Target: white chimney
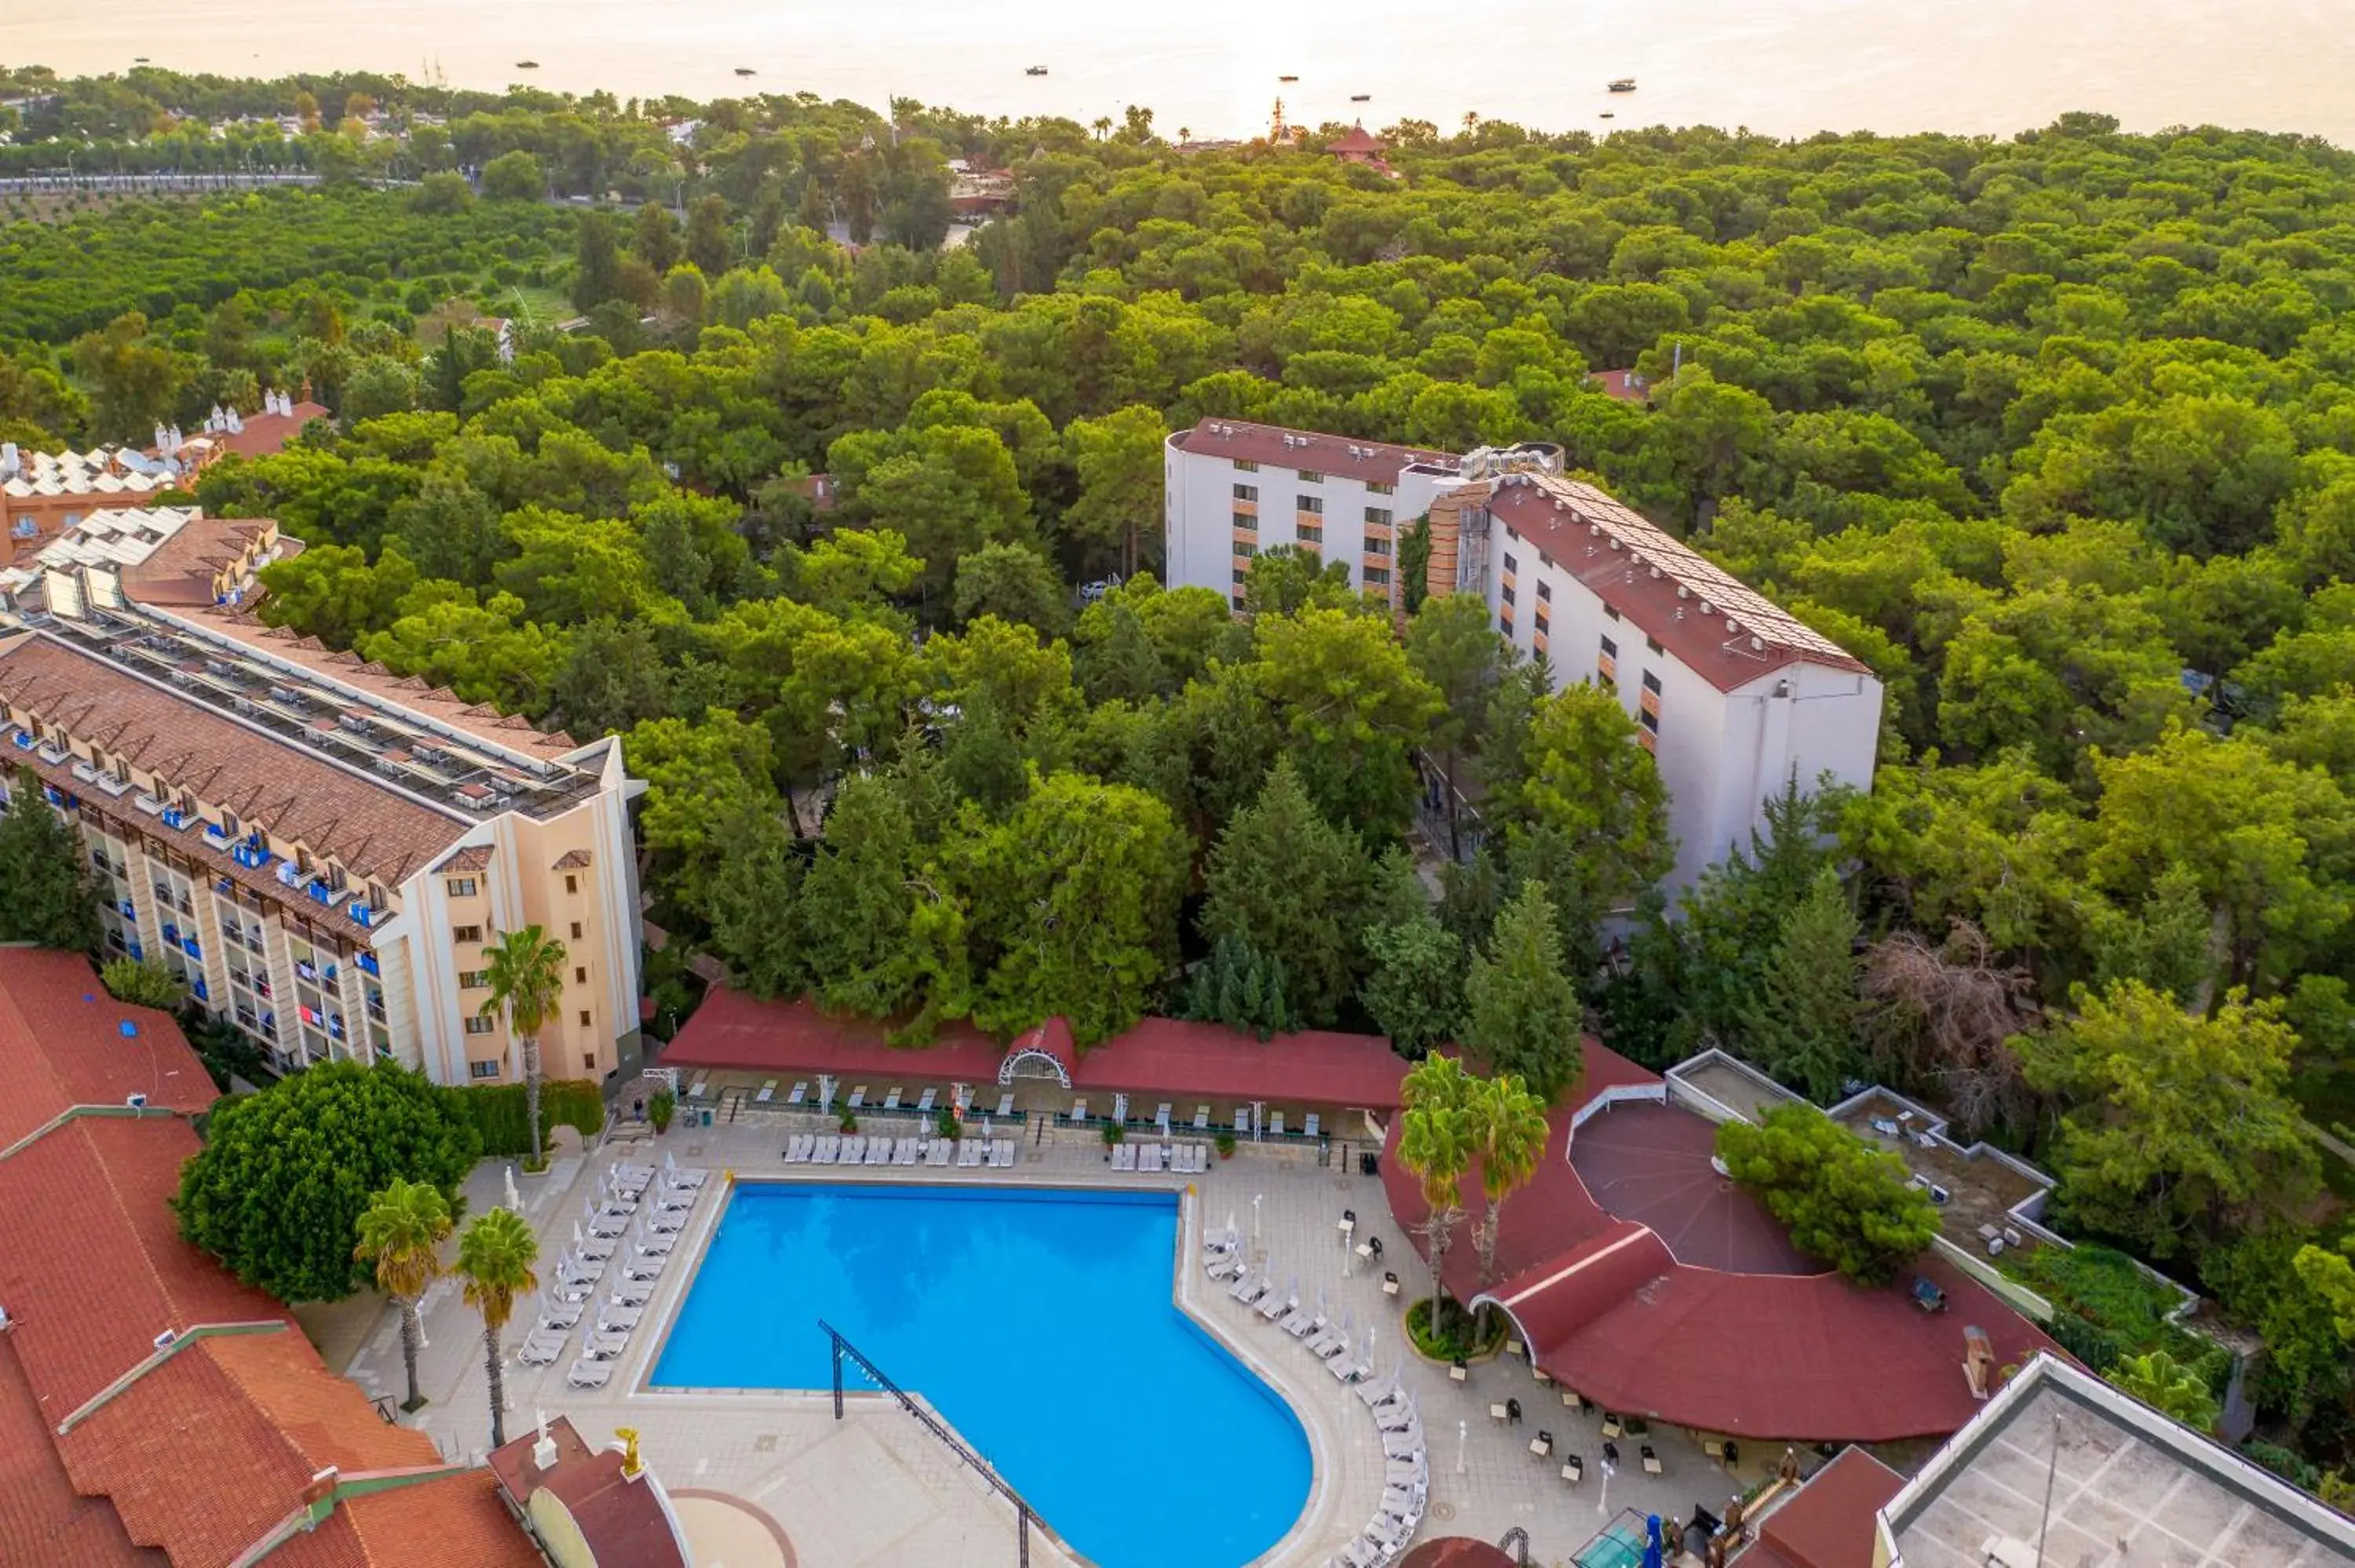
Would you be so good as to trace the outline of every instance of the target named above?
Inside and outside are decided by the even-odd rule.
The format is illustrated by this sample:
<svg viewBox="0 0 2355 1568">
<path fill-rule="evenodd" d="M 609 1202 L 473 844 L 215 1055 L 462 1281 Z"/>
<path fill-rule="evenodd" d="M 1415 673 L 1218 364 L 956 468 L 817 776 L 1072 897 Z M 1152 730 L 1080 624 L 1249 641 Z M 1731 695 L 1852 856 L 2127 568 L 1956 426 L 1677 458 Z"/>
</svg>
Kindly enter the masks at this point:
<svg viewBox="0 0 2355 1568">
<path fill-rule="evenodd" d="M 159 422 L 153 427 L 153 443 L 159 455 L 169 456 L 168 432 L 165 427 Z"/>
<path fill-rule="evenodd" d="M 544 1412 L 536 1412 L 538 1437 L 532 1451 L 533 1463 L 540 1471 L 545 1472 L 556 1467 L 559 1452 L 558 1446 L 549 1433 L 548 1420 Z"/>
</svg>

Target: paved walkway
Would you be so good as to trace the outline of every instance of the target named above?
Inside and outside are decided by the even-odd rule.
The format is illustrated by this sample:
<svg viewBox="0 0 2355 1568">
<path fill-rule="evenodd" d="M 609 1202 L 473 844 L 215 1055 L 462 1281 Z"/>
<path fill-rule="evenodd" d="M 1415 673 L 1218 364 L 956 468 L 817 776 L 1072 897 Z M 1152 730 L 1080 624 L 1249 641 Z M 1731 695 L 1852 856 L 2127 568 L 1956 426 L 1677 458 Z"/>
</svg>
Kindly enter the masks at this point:
<svg viewBox="0 0 2355 1568">
<path fill-rule="evenodd" d="M 1379 1507 L 1383 1452 L 1366 1405 L 1302 1346 L 1229 1298 L 1199 1266 L 1201 1228 L 1233 1214 L 1260 1260 L 1312 1304 L 1322 1290 L 1329 1312 L 1373 1331 L 1379 1376 L 1400 1365 L 1431 1438 L 1432 1503 L 1421 1536 L 1464 1534 L 1494 1541 L 1516 1527 L 1528 1531 L 1533 1562 L 1560 1565 L 1623 1508 L 1687 1518 L 1697 1502 L 1718 1513 L 1740 1485 L 1687 1434 L 1661 1428 L 1652 1437 L 1664 1474 L 1642 1474 L 1634 1441 L 1622 1440 L 1626 1463 L 1615 1478 L 1603 1478 L 1600 1414 L 1572 1411 L 1522 1362 L 1502 1359 L 1475 1367 L 1461 1386 L 1407 1350 L 1399 1315 L 1429 1278 L 1388 1217 L 1378 1180 L 1326 1166 L 1313 1147 L 1251 1148 L 1192 1178 L 1113 1173 L 1096 1137 L 1070 1130 L 1025 1133 L 1015 1171 L 860 1168 L 858 1180 L 1166 1186 L 1185 1191 L 1180 1302 L 1292 1404 L 1307 1431 L 1316 1470 L 1310 1498 L 1294 1531 L 1261 1560 L 1263 1564 L 1321 1564 L 1359 1531 Z M 838 1424 L 825 1393 L 660 1393 L 642 1391 L 666 1323 L 725 1203 L 725 1171 L 782 1179 L 840 1179 L 841 1171 L 783 1166 L 780 1156 L 788 1129 L 821 1130 L 815 1117 L 751 1112 L 735 1124 L 686 1130 L 627 1151 L 709 1168 L 712 1179 L 608 1387 L 585 1393 L 565 1385 L 570 1354 L 548 1370 L 506 1363 L 509 1436 L 528 1429 L 536 1411 L 567 1414 L 593 1444 L 620 1425 L 636 1428 L 650 1466 L 667 1486 L 736 1500 L 780 1528 L 800 1568 L 880 1568 L 884 1563 L 1011 1564 L 1016 1561 L 1012 1509 L 898 1406 L 880 1395 L 854 1396 Z M 449 1280 L 429 1295 L 421 1381 L 431 1403 L 413 1419 L 453 1457 L 479 1456 L 488 1446 L 488 1414 L 480 1322 Z M 517 1179 L 549 1261 L 571 1240 L 571 1224 L 610 1154 L 559 1159 L 546 1177 Z M 373 1394 L 402 1392 L 398 1325 L 388 1309 L 346 1370 Z M 1357 1241 L 1378 1235 L 1402 1290 L 1386 1297 L 1381 1273 L 1342 1245 L 1342 1211 L 1358 1214 Z M 503 1202 L 504 1167 L 485 1162 L 465 1186 L 470 1213 Z M 1073 1563 L 1051 1540 L 1033 1538 L 1033 1563 Z M 1489 1406 L 1517 1398 L 1525 1414 L 1518 1426 L 1492 1421 Z M 1561 1456 L 1582 1454 L 1586 1476 L 1575 1486 L 1560 1478 Z M 1553 1434 L 1555 1455 L 1540 1459 L 1527 1446 L 1540 1429 Z M 1742 1472 L 1752 1480 L 1774 1455 L 1743 1454 Z M 507 1330 L 517 1345 L 538 1308 L 535 1301 Z"/>
</svg>

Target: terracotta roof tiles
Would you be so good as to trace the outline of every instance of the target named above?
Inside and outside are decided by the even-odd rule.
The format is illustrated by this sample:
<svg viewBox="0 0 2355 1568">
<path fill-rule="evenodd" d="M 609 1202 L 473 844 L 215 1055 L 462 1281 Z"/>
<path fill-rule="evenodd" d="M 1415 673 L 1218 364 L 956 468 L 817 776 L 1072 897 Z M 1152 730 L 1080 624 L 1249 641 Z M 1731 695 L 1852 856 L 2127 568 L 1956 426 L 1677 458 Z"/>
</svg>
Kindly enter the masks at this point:
<svg viewBox="0 0 2355 1568">
<path fill-rule="evenodd" d="M 1432 465 L 1454 472 L 1460 464 L 1456 456 L 1428 450 L 1242 421 L 1204 418 L 1194 428 L 1171 438 L 1178 449 L 1191 455 L 1238 460 L 1275 467 L 1344 476 L 1363 482 L 1395 482 L 1401 471 L 1413 464 Z"/>
</svg>

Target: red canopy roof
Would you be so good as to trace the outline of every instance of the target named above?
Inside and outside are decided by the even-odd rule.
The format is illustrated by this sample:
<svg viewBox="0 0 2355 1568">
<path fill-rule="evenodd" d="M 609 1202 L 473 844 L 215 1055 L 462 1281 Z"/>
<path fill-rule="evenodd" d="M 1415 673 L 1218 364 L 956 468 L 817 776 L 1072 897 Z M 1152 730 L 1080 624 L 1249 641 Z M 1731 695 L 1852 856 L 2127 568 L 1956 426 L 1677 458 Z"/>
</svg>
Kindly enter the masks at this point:
<svg viewBox="0 0 2355 1568">
<path fill-rule="evenodd" d="M 844 1078 L 904 1076 L 968 1082 L 993 1082 L 1003 1053 L 994 1041 L 966 1024 L 944 1025 L 935 1044 L 921 1048 L 897 1048 L 886 1044 L 887 1026 L 867 1019 L 828 1016 L 808 999 L 771 1002 L 726 987 L 715 987 L 659 1058 L 664 1066 L 830 1075 Z"/>
<path fill-rule="evenodd" d="M 975 1082 L 996 1082 L 1005 1061 L 1028 1057 L 1040 1072 L 1052 1068 L 1075 1092 L 1392 1110 L 1400 1104 L 1400 1084 L 1407 1066 L 1380 1036 L 1310 1031 L 1262 1042 L 1248 1033 L 1209 1024 L 1154 1017 L 1086 1052 L 1077 1051 L 1064 1021 L 1052 1018 L 1003 1048 L 967 1024 L 950 1024 L 931 1047 L 901 1049 L 885 1044 L 886 1025 L 866 1019 L 827 1016 L 810 1001 L 767 1001 L 720 986 L 715 989 L 660 1057 L 666 1066 L 888 1078 L 893 1075 Z"/>
<path fill-rule="evenodd" d="M 1504 1305 L 1521 1327 L 1542 1371 L 1609 1409 L 1743 1437 L 1874 1442 L 1954 1433 L 1978 1410 L 1963 1372 L 1965 1327 L 1985 1329 L 1999 1363 L 2019 1361 L 2052 1342 L 1994 1296 L 1933 1255 L 1919 1267 L 1947 1292 L 1948 1311 L 1925 1315 L 1911 1299 L 1904 1281 L 1878 1290 L 1856 1287 L 1836 1274 L 1742 1274 L 1682 1263 L 1650 1227 L 1605 1212 L 1567 1159 L 1575 1113 L 1609 1088 L 1659 1080 L 1590 1040 L 1578 1099 L 1552 1112 L 1552 1133 L 1537 1177 L 1506 1202 L 1499 1232 L 1497 1284 L 1482 1292 L 1475 1248 L 1451 1246 L 1443 1271 L 1449 1291 L 1464 1301 L 1484 1294 Z M 1414 1177 L 1394 1159 L 1400 1125 L 1393 1123 L 1381 1174 L 1393 1219 L 1419 1250 L 1426 1209 Z M 1468 1214 L 1483 1209 L 1476 1171 L 1465 1177 L 1462 1203 Z M 1690 1113 L 1646 1105 L 1631 1114 L 1685 1117 Z"/>
</svg>

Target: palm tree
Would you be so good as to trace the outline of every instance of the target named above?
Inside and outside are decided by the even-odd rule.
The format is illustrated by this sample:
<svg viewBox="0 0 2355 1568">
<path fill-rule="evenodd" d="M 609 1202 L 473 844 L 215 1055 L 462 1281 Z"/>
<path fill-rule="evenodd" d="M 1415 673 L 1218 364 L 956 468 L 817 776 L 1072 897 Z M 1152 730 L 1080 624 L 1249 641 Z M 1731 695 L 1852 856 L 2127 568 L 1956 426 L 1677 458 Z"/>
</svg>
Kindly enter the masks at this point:
<svg viewBox="0 0 2355 1568">
<path fill-rule="evenodd" d="M 430 1184 L 397 1178 L 373 1196 L 357 1222 L 357 1259 L 373 1264 L 377 1286 L 394 1300 L 400 1311 L 401 1340 L 409 1390 L 402 1409 L 413 1412 L 426 1403 L 419 1392 L 417 1362 L 422 1337 L 418 1302 L 442 1271 L 438 1247 L 452 1233 L 453 1217 L 442 1193 Z"/>
<path fill-rule="evenodd" d="M 1432 1302 L 1428 1329 L 1435 1340 L 1440 1325 L 1443 1265 L 1450 1231 L 1460 1212 L 1460 1184 L 1475 1153 L 1472 1118 L 1466 1105 L 1471 1080 L 1454 1057 L 1432 1055 L 1409 1072 L 1402 1085 L 1403 1114 L 1398 1157 L 1402 1166 L 1417 1177 L 1428 1212 L 1425 1228 L 1432 1277 Z"/>
<path fill-rule="evenodd" d="M 527 1093 L 527 1110 L 531 1134 L 531 1164 L 536 1169 L 543 1160 L 540 1118 L 540 1063 L 538 1034 L 559 1003 L 564 982 L 565 947 L 535 924 L 502 934 L 485 954 L 489 993 L 477 1015 L 488 1019 L 504 1011 L 520 1047 Z"/>
<path fill-rule="evenodd" d="M 1477 1235 L 1481 1284 L 1485 1287 L 1493 1280 L 1504 1200 L 1534 1177 L 1550 1136 L 1545 1103 L 1515 1075 L 1504 1075 L 1475 1085 L 1469 1104 L 1487 1210 Z"/>
<path fill-rule="evenodd" d="M 1108 116 L 1099 116 L 1091 125 L 1098 140 L 1108 140 L 1114 122 Z"/>
<path fill-rule="evenodd" d="M 502 1333 L 517 1298 L 538 1287 L 534 1266 L 538 1243 L 528 1224 L 510 1210 L 496 1207 L 471 1223 L 461 1235 L 456 1272 L 464 1278 L 464 1298 L 480 1312 L 484 1324 L 491 1422 L 491 1445 L 495 1449 L 504 1444 L 504 1395 Z"/>
</svg>

